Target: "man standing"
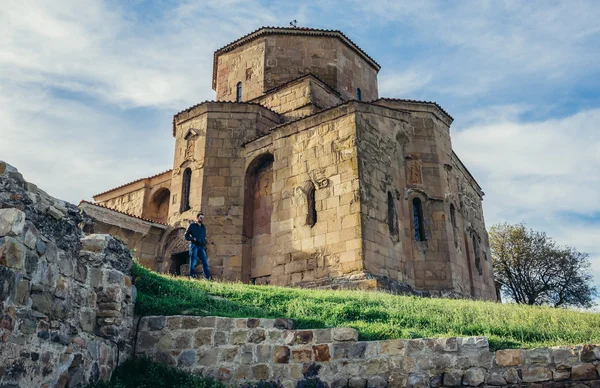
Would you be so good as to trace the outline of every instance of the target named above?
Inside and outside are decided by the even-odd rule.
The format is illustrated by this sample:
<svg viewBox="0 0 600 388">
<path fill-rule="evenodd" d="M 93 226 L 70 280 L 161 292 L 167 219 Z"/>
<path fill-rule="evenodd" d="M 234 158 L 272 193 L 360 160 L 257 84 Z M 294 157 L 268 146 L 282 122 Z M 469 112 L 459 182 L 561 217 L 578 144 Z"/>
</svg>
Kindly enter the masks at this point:
<svg viewBox="0 0 600 388">
<path fill-rule="evenodd" d="M 205 279 L 211 279 L 210 275 L 206 252 L 206 226 L 203 224 L 204 216 L 201 212 L 197 216 L 197 221 L 190 224 L 185 234 L 185 240 L 190 241 L 189 248 L 190 261 L 189 270 L 189 278 L 196 278 L 196 271 L 195 269 L 198 257 L 199 255 L 202 262 L 203 271 Z"/>
</svg>

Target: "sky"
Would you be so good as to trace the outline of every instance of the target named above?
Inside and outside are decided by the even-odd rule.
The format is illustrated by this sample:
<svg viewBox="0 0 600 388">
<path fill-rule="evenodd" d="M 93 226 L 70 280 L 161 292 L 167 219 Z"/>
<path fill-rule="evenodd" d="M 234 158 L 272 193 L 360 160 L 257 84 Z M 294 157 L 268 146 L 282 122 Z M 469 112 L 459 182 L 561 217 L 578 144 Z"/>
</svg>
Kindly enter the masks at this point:
<svg viewBox="0 0 600 388">
<path fill-rule="evenodd" d="M 174 143 L 171 133 L 172 114 L 199 102 L 216 98 L 211 86 L 213 51 L 262 26 L 287 26 L 296 19 L 299 26 L 341 30 L 382 66 L 379 76 L 379 96 L 435 101 L 455 118 L 451 131 L 453 148 L 485 190 L 484 213 L 487 227 L 501 222 L 520 223 L 546 232 L 561 245 L 569 245 L 590 254 L 596 283 L 600 289 L 600 35 L 600 2 L 592 0 L 542 1 L 436 1 L 390 0 L 305 2 L 301 1 L 218 0 L 195 1 L 139 0 L 121 1 L 79 0 L 36 1 L 4 0 L 0 9 L 0 158 L 17 167 L 26 178 L 52 195 L 74 203 L 121 184 L 171 169 Z"/>
</svg>

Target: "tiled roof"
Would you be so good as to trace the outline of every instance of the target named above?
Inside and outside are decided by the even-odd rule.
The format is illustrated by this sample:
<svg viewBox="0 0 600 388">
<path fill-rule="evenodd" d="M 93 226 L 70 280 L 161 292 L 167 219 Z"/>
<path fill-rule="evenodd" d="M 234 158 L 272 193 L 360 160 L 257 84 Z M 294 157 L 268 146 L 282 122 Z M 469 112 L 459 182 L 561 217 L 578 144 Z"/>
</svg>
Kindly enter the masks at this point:
<svg viewBox="0 0 600 388">
<path fill-rule="evenodd" d="M 436 106 L 439 109 L 453 121 L 454 119 L 450 114 L 441 107 L 438 103 L 430 101 L 422 101 L 409 99 L 391 98 L 387 98 L 383 97 L 371 102 L 375 103 L 379 101 L 396 101 L 400 102 L 413 103 L 428 104 Z"/>
<path fill-rule="evenodd" d="M 262 27 L 238 39 L 215 51 L 213 62 L 213 90 L 216 90 L 216 83 L 217 61 L 219 55 L 226 52 L 234 50 L 236 48 L 261 36 L 278 34 L 283 35 L 300 35 L 321 36 L 338 37 L 351 49 L 366 59 L 378 72 L 381 67 L 376 61 L 339 30 L 316 29 L 300 27 L 280 27 L 268 26 Z"/>
<path fill-rule="evenodd" d="M 302 79 L 311 77 L 315 79 L 321 83 L 325 86 L 332 92 L 341 98 L 340 92 L 326 83 L 321 79 L 312 73 L 308 73 L 288 81 L 280 85 L 274 87 L 263 92 L 263 94 L 252 99 L 249 102 L 255 101 L 260 99 L 266 97 L 266 95 L 274 92 L 278 90 L 282 89 L 295 82 L 302 80 Z"/>
<path fill-rule="evenodd" d="M 172 172 L 172 168 L 168 170 L 148 177 L 138 179 L 130 182 L 113 188 L 95 195 L 93 195 L 94 198 L 101 195 L 105 194 L 123 187 L 148 179 L 154 178 L 167 173 Z"/>
<path fill-rule="evenodd" d="M 348 104 L 352 102 L 359 102 L 366 103 L 362 101 L 353 100 L 349 100 L 325 109 L 303 116 L 299 117 L 294 120 L 289 121 L 270 128 L 268 132 L 262 134 L 242 144 L 242 147 L 254 141 L 266 136 L 279 128 L 287 125 L 292 124 L 305 119 L 342 106 Z"/>
<path fill-rule="evenodd" d="M 192 110 L 204 104 L 210 103 L 229 104 L 241 104 L 259 106 L 279 116 L 278 113 L 258 103 L 252 102 L 244 102 L 222 101 L 208 100 L 201 102 L 185 109 L 176 113 L 173 117 L 173 135 L 175 138 L 176 132 L 176 117 L 181 114 Z"/>
<path fill-rule="evenodd" d="M 168 224 L 163 223 L 148 219 L 137 216 L 126 212 L 111 208 L 104 205 L 83 200 L 81 200 L 78 206 L 82 204 L 87 204 L 91 205 L 105 209 L 118 213 L 131 217 L 144 221 L 156 224 L 168 226 Z"/>
</svg>

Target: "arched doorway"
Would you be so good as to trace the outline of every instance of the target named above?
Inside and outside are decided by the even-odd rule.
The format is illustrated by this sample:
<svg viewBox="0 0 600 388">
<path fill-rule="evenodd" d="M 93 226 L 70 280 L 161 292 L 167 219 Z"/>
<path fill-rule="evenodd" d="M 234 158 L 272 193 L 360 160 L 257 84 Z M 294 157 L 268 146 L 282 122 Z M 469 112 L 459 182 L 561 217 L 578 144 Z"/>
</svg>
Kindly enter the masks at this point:
<svg viewBox="0 0 600 388">
<path fill-rule="evenodd" d="M 269 283 L 271 272 L 271 257 L 270 253 L 271 243 L 271 215 L 273 210 L 272 195 L 273 171 L 273 154 L 263 154 L 255 159 L 249 166 L 245 176 L 244 214 L 243 227 L 244 242 L 242 260 L 242 280 L 247 283 Z"/>
<path fill-rule="evenodd" d="M 167 221 L 169 207 L 170 191 L 165 188 L 161 188 L 153 194 L 150 200 L 148 208 L 147 218 L 162 223 L 166 223 Z"/>
<path fill-rule="evenodd" d="M 189 264 L 189 252 L 188 247 L 189 243 L 184 238 L 185 232 L 185 228 L 179 228 L 174 230 L 168 235 L 164 241 L 163 255 L 162 256 L 166 261 L 163 267 L 163 272 L 175 275 L 179 275 L 186 274 L 187 270 L 185 266 Z M 182 265 L 183 267 L 184 271 L 182 271 Z"/>
</svg>

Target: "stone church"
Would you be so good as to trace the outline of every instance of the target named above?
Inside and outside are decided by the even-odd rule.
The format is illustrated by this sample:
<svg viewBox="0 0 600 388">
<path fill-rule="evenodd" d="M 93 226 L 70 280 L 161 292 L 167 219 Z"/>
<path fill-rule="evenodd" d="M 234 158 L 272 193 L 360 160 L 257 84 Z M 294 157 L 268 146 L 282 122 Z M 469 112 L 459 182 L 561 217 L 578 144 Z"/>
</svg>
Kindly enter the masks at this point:
<svg viewBox="0 0 600 388">
<path fill-rule="evenodd" d="M 115 234 L 133 248 L 142 265 L 161 272 L 178 274 L 188 261 L 184 230 L 199 211 L 205 214 L 209 240 L 208 255 L 211 272 L 221 279 L 282 286 L 381 289 L 397 292 L 496 299 L 489 244 L 482 211 L 482 189 L 452 149 L 450 128 L 453 118 L 435 102 L 379 97 L 377 77 L 380 65 L 340 31 L 303 28 L 280 28 L 264 27 L 240 38 L 214 52 L 212 84 L 217 99 L 192 106 L 174 115 L 171 131 L 175 141 L 173 169 L 94 195 L 95 203 L 82 201 L 80 207 L 95 220 L 94 231 Z"/>
</svg>

